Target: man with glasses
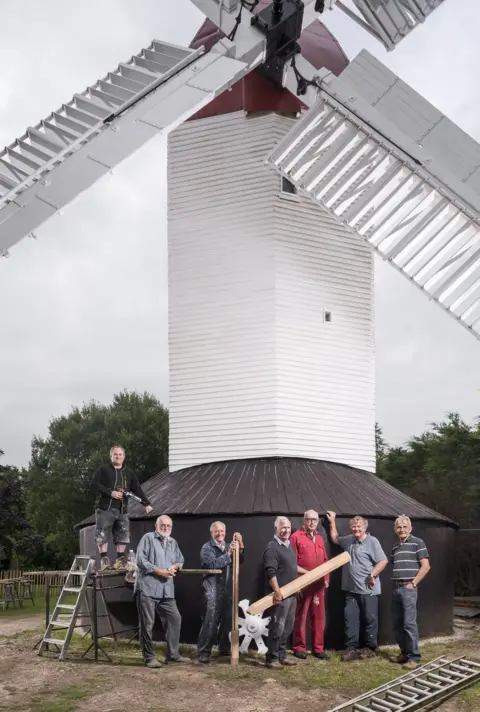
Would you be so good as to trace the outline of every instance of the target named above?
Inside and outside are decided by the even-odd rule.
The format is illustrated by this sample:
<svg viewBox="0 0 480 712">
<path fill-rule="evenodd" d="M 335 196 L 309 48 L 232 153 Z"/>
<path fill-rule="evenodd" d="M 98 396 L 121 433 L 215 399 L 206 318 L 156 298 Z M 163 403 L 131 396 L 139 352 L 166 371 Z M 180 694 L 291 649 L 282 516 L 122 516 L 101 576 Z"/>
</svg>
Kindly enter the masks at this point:
<svg viewBox="0 0 480 712">
<path fill-rule="evenodd" d="M 312 656 L 320 660 L 328 660 L 324 647 L 325 611 L 325 589 L 329 584 L 329 574 L 307 587 L 298 593 L 293 634 L 293 648 L 295 657 L 302 659 L 307 658 L 306 641 L 306 625 L 308 616 L 311 630 L 311 638 Z M 328 559 L 323 539 L 317 530 L 319 519 L 318 513 L 313 510 L 309 510 L 304 513 L 303 527 L 291 535 L 290 542 L 297 556 L 297 566 L 299 574 L 303 574 L 325 563 Z"/>
<path fill-rule="evenodd" d="M 174 578 L 178 570 L 183 566 L 184 558 L 176 541 L 171 535 L 173 525 L 170 516 L 162 515 L 156 520 L 155 531 L 145 534 L 138 545 L 136 559 L 138 572 L 135 590 L 139 622 L 139 638 L 145 664 L 149 668 L 160 668 L 161 664 L 156 658 L 152 643 L 152 635 L 156 613 L 158 613 L 165 635 L 167 646 L 166 663 L 182 662 L 190 662 L 189 658 L 182 657 L 179 652 L 181 618 L 175 599 Z"/>
</svg>

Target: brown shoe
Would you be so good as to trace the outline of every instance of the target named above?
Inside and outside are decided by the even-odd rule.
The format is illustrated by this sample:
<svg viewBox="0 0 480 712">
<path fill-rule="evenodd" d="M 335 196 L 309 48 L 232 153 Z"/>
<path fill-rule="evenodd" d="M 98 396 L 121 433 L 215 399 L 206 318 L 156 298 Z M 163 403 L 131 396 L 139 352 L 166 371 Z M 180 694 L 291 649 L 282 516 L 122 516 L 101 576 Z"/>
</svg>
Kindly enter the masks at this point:
<svg viewBox="0 0 480 712">
<path fill-rule="evenodd" d="M 369 648 L 363 648 L 358 651 L 358 655 L 359 659 L 368 659 L 375 658 L 376 656 L 374 650 L 373 650 Z"/>
<path fill-rule="evenodd" d="M 351 661 L 359 659 L 359 651 L 356 649 L 348 649 L 342 653 L 341 656 L 341 660 L 344 661 Z"/>
<path fill-rule="evenodd" d="M 413 660 L 409 660 L 401 666 L 404 667 L 402 668 L 409 670 L 413 670 L 417 669 L 420 665 L 421 664 Z"/>
<path fill-rule="evenodd" d="M 288 657 L 280 661 L 282 665 L 283 666 L 295 666 L 297 665 L 297 661 L 292 659 Z"/>
<path fill-rule="evenodd" d="M 266 663 L 266 667 L 270 669 L 282 669 L 283 667 L 282 663 L 278 660 L 273 660 L 271 661 L 267 661 Z"/>
<path fill-rule="evenodd" d="M 402 653 L 401 654 L 395 655 L 390 656 L 390 662 L 398 664 L 403 664 L 408 662 L 408 658 Z"/>
</svg>

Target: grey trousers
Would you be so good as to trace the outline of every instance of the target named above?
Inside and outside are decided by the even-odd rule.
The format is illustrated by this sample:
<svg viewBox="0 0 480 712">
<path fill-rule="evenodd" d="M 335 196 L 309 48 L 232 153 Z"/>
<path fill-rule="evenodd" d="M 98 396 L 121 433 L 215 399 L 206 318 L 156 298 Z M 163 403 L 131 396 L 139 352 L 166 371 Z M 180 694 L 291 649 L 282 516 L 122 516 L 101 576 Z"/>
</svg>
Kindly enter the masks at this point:
<svg viewBox="0 0 480 712">
<path fill-rule="evenodd" d="M 266 661 L 270 662 L 274 660 L 284 660 L 287 654 L 286 649 L 287 642 L 292 633 L 293 629 L 296 605 L 296 597 L 292 596 L 283 600 L 269 610 L 271 617 L 267 642 L 268 650 L 266 654 Z"/>
<path fill-rule="evenodd" d="M 198 657 L 205 659 L 210 657 L 213 645 L 217 642 L 220 654 L 228 655 L 230 652 L 230 644 L 229 635 L 231 627 L 232 602 L 229 590 L 223 585 L 219 585 L 208 581 L 204 586 L 205 612 L 197 642 L 197 649 Z"/>
<path fill-rule="evenodd" d="M 145 662 L 154 659 L 156 656 L 152 643 L 152 634 L 155 621 L 155 614 L 158 613 L 165 635 L 167 646 L 167 659 L 177 659 L 179 656 L 179 646 L 181 623 L 181 616 L 178 610 L 175 599 L 154 599 L 137 590 L 136 597 L 139 625 L 139 635 L 140 645 Z"/>
</svg>

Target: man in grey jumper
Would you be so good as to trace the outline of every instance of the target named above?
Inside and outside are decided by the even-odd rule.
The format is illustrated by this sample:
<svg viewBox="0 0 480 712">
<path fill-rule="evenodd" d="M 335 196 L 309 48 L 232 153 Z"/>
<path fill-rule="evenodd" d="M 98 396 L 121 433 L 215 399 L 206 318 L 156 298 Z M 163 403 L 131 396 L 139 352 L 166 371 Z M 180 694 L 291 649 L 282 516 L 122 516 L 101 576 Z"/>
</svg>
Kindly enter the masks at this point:
<svg viewBox="0 0 480 712">
<path fill-rule="evenodd" d="M 282 668 L 283 666 L 296 665 L 296 661 L 287 658 L 286 644 L 293 631 L 296 603 L 296 596 L 284 598 L 280 588 L 297 578 L 297 559 L 295 551 L 290 544 L 291 524 L 288 518 L 280 515 L 275 521 L 275 534 L 273 540 L 268 543 L 263 555 L 263 563 L 269 589 L 273 591 L 274 605 L 270 612 L 271 616 L 267 643 L 266 664 L 267 668 Z"/>
<path fill-rule="evenodd" d="M 137 549 L 136 560 L 138 572 L 135 587 L 139 624 L 139 637 L 145 665 L 150 668 L 161 668 L 161 663 L 156 659 L 152 641 L 152 635 L 156 612 L 159 616 L 165 633 L 167 647 L 167 654 L 165 662 L 190 662 L 189 658 L 182 657 L 179 653 L 181 618 L 175 599 L 174 578 L 178 570 L 183 566 L 184 558 L 176 541 L 171 535 L 173 523 L 170 517 L 163 515 L 156 520 L 155 531 L 144 535 L 140 541 Z"/>
</svg>

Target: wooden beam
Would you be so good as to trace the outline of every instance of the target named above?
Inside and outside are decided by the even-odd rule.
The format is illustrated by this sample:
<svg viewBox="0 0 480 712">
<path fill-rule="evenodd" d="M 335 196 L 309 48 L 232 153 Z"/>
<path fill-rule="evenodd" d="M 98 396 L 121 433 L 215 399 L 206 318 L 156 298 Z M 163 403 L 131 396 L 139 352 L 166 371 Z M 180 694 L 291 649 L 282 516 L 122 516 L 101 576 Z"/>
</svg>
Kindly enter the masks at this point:
<svg viewBox="0 0 480 712">
<path fill-rule="evenodd" d="M 232 620 L 231 643 L 231 665 L 234 666 L 238 665 L 239 661 L 239 618 L 238 614 L 239 594 L 239 549 L 237 544 L 232 553 Z"/>
<path fill-rule="evenodd" d="M 287 598 L 323 577 L 327 574 L 351 561 L 348 551 L 343 553 L 331 559 L 327 562 L 304 574 L 280 588 L 284 598 Z M 273 598 L 273 592 L 255 602 L 248 608 L 248 613 L 253 615 L 261 613 L 270 607 L 274 605 Z"/>
</svg>

